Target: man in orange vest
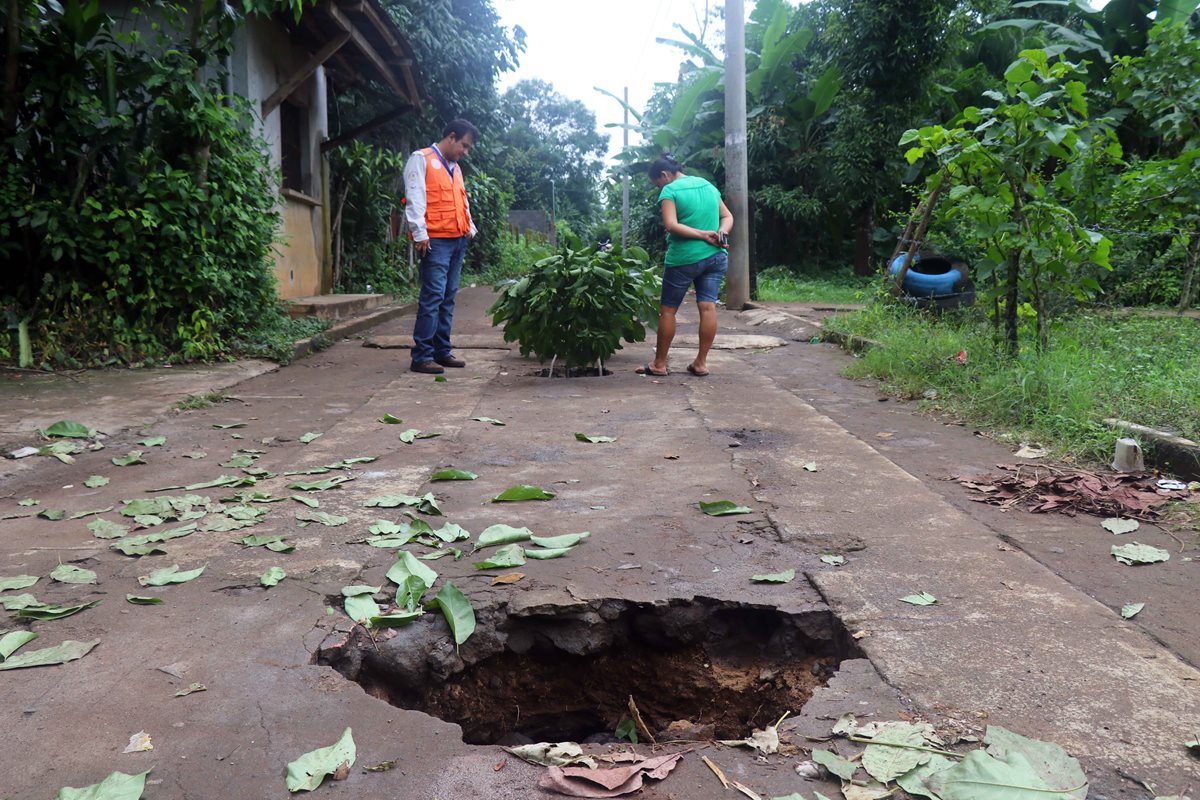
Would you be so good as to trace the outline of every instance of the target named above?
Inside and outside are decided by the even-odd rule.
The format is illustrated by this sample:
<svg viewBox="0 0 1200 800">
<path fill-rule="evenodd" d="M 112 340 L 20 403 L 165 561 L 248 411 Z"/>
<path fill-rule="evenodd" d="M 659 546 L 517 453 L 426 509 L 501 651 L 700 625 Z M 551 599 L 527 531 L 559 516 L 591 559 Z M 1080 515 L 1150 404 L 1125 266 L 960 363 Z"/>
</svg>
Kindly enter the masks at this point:
<svg viewBox="0 0 1200 800">
<path fill-rule="evenodd" d="M 442 374 L 445 367 L 462 368 L 466 363 L 452 355 L 450 339 L 456 292 L 459 286 L 462 264 L 470 239 L 476 235 L 461 169 L 457 163 L 473 148 L 479 132 L 469 121 L 458 119 L 446 126 L 441 141 L 412 154 L 405 167 L 404 176 L 406 198 L 405 215 L 415 249 L 421 258 L 420 267 L 421 288 L 416 322 L 414 326 L 411 371 L 428 374 Z"/>
</svg>

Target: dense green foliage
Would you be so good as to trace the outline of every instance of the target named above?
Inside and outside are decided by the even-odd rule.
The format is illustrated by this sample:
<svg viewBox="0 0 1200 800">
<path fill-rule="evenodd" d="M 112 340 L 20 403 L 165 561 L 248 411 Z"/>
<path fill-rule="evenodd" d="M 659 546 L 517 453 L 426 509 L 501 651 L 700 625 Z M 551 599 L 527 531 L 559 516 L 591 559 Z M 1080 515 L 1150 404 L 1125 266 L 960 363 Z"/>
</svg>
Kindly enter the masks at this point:
<svg viewBox="0 0 1200 800">
<path fill-rule="evenodd" d="M 21 22 L 16 94 L 5 94 L 11 104 L 0 162 L 0 254 L 10 266 L 0 302 L 10 322 L 26 320 L 33 363 L 55 366 L 120 363 L 152 358 L 208 359 L 229 352 L 232 340 L 273 313 L 275 295 L 267 257 L 276 229 L 275 196 L 262 147 L 250 134 L 245 105 L 222 103 L 217 82 L 201 77 L 207 44 L 217 49 L 228 22 L 204 17 L 161 27 L 163 41 L 143 42 L 137 34 L 115 35 L 112 21 L 93 6 L 72 0 L 56 13 L 35 8 Z"/>
<path fill-rule="evenodd" d="M 639 248 L 619 249 L 579 248 L 578 241 L 563 246 L 558 253 L 535 262 L 526 275 L 502 287 L 500 296 L 490 309 L 494 325 L 504 325 L 505 340 L 518 342 L 522 355 L 535 355 L 543 363 L 557 358 L 567 367 L 587 367 L 604 363 L 621 347 L 621 339 L 631 343 L 644 341 L 646 324 L 657 319 L 660 278 L 650 267 L 648 255 Z"/>
<path fill-rule="evenodd" d="M 849 377 L 878 377 L 891 392 L 918 399 L 932 388 L 938 394 L 932 404 L 982 426 L 1008 431 L 1019 441 L 1037 441 L 1094 461 L 1110 459 L 1114 433 L 1103 421 L 1112 416 L 1179 433 L 1194 440 L 1200 437 L 1200 362 L 1194 356 L 1200 349 L 1200 323 L 1191 320 L 1098 313 L 1079 314 L 1052 324 L 1053 350 L 1027 349 L 1015 359 L 993 349 L 990 329 L 973 315 L 947 316 L 932 325 L 927 315 L 896 306 L 874 305 L 863 312 L 831 318 L 827 324 L 834 329 L 871 338 L 883 346 L 868 350 L 848 368 Z M 956 354 L 966 351 L 966 363 L 960 363 Z"/>
</svg>

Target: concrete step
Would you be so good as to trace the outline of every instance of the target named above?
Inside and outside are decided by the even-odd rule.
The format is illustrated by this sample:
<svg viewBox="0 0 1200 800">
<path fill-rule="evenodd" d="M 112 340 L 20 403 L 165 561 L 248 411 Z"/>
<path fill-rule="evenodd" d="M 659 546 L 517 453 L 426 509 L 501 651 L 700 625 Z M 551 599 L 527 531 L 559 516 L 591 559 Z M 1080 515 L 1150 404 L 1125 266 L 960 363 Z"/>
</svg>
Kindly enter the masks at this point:
<svg viewBox="0 0 1200 800">
<path fill-rule="evenodd" d="M 384 294 L 335 294 L 288 299 L 288 314 L 294 318 L 309 316 L 331 320 L 340 320 L 372 310 L 390 302 L 391 298 Z"/>
</svg>

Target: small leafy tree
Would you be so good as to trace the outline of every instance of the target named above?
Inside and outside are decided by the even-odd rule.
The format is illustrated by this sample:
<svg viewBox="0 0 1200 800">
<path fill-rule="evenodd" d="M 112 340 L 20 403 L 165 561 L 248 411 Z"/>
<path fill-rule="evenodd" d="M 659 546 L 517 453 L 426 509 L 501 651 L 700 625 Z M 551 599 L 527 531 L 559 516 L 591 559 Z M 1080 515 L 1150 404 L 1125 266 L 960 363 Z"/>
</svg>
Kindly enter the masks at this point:
<svg viewBox="0 0 1200 800">
<path fill-rule="evenodd" d="M 1077 190 L 1069 168 L 1078 160 L 1099 150 L 1108 157 L 1119 157 L 1121 148 L 1107 128 L 1089 127 L 1086 90 L 1080 66 L 1065 61 L 1051 62 L 1043 50 L 1027 50 L 1005 71 L 1006 90 L 985 92 L 994 107 L 964 109 L 954 127 L 931 126 L 905 132 L 899 143 L 912 145 L 905 154 L 910 165 L 931 157 L 940 169 L 928 180 L 931 196 L 949 185 L 940 213 L 964 223 L 987 246 L 977 268 L 977 277 L 992 304 L 997 332 L 1002 317 L 1007 348 L 1014 356 L 1018 351 L 1018 318 L 1023 315 L 1035 318 L 1038 346 L 1048 346 L 1048 294 L 1057 291 L 1082 300 L 1101 289 L 1094 277 L 1081 276 L 1081 266 L 1090 262 L 1108 270 L 1111 241 L 1099 233 L 1085 229 L 1068 206 Z"/>
<path fill-rule="evenodd" d="M 657 319 L 660 278 L 650 267 L 648 255 L 640 248 L 581 248 L 573 241 L 551 257 L 536 261 L 527 275 L 502 287 L 499 299 L 489 308 L 495 326 L 503 324 L 505 341 L 518 342 L 523 356 L 536 355 L 540 362 L 561 359 L 568 368 L 598 365 L 602 375 L 603 363 L 621 348 L 621 339 L 632 343 L 644 341 L 646 325 Z"/>
</svg>

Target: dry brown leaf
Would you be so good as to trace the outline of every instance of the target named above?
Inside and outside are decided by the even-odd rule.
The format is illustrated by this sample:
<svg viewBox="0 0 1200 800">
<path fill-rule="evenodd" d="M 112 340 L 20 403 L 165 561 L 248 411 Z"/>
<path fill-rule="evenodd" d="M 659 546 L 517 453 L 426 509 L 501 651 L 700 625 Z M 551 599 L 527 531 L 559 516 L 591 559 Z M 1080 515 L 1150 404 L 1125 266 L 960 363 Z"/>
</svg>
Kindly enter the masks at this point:
<svg viewBox="0 0 1200 800">
<path fill-rule="evenodd" d="M 657 744 L 657 741 L 646 725 L 642 718 L 632 695 L 629 695 L 627 707 L 630 712 L 637 729 L 642 736 L 653 744 Z"/>
<path fill-rule="evenodd" d="M 671 460 L 678 460 L 680 455 L 672 454 L 663 455 L 664 459 Z"/>
<path fill-rule="evenodd" d="M 350 765 L 348 761 L 343 761 L 332 774 L 332 779 L 335 781 L 343 781 L 347 779 L 350 771 Z"/>
<path fill-rule="evenodd" d="M 508 573 L 495 577 L 491 583 L 492 586 L 513 584 L 521 580 L 525 577 L 525 573 Z"/>
<path fill-rule="evenodd" d="M 889 440 L 895 437 L 895 432 L 882 431 L 876 433 L 876 437 L 882 440 Z"/>
</svg>

